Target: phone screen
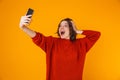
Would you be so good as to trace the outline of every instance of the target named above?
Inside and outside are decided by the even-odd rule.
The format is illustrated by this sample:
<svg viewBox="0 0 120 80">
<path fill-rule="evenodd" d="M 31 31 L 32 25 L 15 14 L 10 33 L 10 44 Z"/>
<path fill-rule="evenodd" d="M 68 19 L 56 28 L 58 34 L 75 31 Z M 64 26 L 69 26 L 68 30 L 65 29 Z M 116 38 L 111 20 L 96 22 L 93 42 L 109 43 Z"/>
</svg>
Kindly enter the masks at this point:
<svg viewBox="0 0 120 80">
<path fill-rule="evenodd" d="M 26 15 L 32 15 L 34 11 L 33 9 L 29 8 Z M 31 17 L 30 16 L 30 18 L 31 18 Z"/>
</svg>

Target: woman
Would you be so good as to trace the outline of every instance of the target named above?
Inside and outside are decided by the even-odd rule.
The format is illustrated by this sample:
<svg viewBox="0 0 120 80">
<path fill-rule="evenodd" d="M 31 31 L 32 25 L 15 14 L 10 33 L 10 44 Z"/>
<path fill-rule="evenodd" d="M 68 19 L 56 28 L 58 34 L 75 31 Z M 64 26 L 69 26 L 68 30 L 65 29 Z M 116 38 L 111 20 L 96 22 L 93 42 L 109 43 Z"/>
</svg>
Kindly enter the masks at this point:
<svg viewBox="0 0 120 80">
<path fill-rule="evenodd" d="M 28 17 L 32 16 L 30 15 L 26 16 L 22 16 L 21 19 L 20 24 L 20 28 L 32 38 L 33 42 L 41 48 L 46 52 L 46 57 L 47 69 L 46 80 L 82 80 L 82 78 L 84 63 L 86 54 L 89 50 L 94 44 L 98 39 L 100 36 L 100 32 L 88 30 L 78 30 L 75 26 L 74 22 L 70 19 L 68 18 L 61 20 L 58 26 L 58 30 L 57 31 L 59 38 L 56 38 L 51 36 L 47 37 L 42 34 L 38 32 L 36 32 L 27 27 L 30 23 L 31 19 Z M 85 37 L 83 38 L 76 39 L 76 35 L 79 34 L 85 35 Z"/>
</svg>

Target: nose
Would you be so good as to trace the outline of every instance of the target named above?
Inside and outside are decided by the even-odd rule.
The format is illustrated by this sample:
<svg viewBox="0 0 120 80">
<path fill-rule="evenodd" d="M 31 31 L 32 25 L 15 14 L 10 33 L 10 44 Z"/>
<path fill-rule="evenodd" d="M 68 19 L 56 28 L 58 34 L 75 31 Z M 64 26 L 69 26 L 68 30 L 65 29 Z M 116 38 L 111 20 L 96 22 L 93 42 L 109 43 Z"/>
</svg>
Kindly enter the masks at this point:
<svg viewBox="0 0 120 80">
<path fill-rule="evenodd" d="M 65 26 L 60 26 L 61 29 L 65 28 L 63 27 Z"/>
</svg>

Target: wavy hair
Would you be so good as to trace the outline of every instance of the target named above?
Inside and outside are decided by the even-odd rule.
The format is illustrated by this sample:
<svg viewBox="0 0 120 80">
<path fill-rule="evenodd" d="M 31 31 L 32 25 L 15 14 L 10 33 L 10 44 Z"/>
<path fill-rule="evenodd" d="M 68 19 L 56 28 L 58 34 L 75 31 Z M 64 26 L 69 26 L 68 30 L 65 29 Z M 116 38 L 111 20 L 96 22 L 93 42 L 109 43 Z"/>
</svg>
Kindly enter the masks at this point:
<svg viewBox="0 0 120 80">
<path fill-rule="evenodd" d="M 57 32 L 58 36 L 60 36 L 59 32 L 59 28 L 62 21 L 67 21 L 67 22 L 69 26 L 69 31 L 70 33 L 69 32 L 70 36 L 70 40 L 72 41 L 76 40 L 76 35 L 77 35 L 74 29 L 73 30 L 73 26 L 71 22 L 72 20 L 73 22 L 73 20 L 69 18 L 64 18 L 66 19 L 62 19 L 58 25 Z"/>
</svg>

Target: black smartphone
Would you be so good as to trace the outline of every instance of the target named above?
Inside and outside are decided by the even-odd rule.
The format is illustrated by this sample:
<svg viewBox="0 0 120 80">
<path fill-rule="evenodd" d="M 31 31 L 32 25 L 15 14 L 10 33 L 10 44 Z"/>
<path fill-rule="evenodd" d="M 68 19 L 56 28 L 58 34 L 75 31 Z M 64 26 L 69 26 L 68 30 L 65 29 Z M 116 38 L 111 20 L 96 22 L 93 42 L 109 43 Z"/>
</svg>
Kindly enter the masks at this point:
<svg viewBox="0 0 120 80">
<path fill-rule="evenodd" d="M 34 10 L 30 8 L 29 8 L 26 15 L 33 15 Z M 29 18 L 31 18 L 30 16 Z"/>
</svg>

